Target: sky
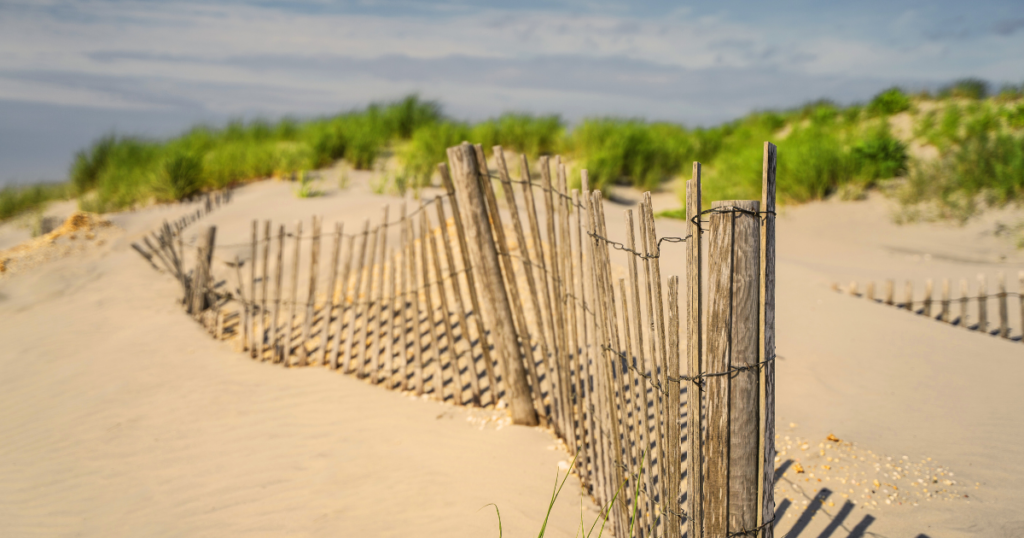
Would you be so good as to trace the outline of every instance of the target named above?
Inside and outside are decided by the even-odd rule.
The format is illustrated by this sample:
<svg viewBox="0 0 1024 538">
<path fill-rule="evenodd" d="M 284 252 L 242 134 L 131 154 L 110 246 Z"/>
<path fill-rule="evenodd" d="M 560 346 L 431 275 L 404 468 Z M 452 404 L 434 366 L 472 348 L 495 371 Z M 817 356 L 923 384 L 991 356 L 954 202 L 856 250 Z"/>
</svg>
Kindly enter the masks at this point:
<svg viewBox="0 0 1024 538">
<path fill-rule="evenodd" d="M 167 138 L 196 123 L 220 124 L 231 118 L 314 117 L 413 94 L 441 102 L 448 116 L 473 121 L 511 111 L 559 114 L 570 123 L 589 116 L 614 116 L 676 121 L 692 126 L 717 124 L 758 109 L 791 107 L 824 97 L 844 104 L 866 100 L 884 88 L 933 89 L 958 77 L 981 77 L 995 84 L 1024 82 L 1024 6 L 1017 0 L 972 1 L 735 1 L 695 3 L 656 1 L 521 0 L 517 2 L 366 0 L 362 1 L 124 0 L 37 1 L 1 0 L 0 5 L 0 183 L 64 180 L 74 153 L 107 132 Z"/>
</svg>

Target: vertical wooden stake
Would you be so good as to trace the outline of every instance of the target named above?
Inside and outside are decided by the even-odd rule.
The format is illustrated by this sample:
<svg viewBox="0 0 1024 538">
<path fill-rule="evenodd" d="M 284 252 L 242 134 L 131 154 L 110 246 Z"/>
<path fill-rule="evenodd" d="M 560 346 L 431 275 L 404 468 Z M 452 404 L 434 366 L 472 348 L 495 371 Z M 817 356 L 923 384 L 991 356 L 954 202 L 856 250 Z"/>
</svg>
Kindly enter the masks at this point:
<svg viewBox="0 0 1024 538">
<path fill-rule="evenodd" d="M 281 300 L 281 293 L 283 274 L 283 256 L 286 232 L 284 224 L 279 226 L 278 245 L 275 270 L 274 295 L 273 309 L 271 315 L 269 326 L 271 333 L 270 341 L 272 341 L 270 363 L 276 363 L 283 355 L 280 346 L 280 329 L 279 325 Z"/>
<path fill-rule="evenodd" d="M 866 285 L 865 298 L 870 301 L 875 302 L 875 285 L 874 281 L 869 281 Z"/>
<path fill-rule="evenodd" d="M 1009 332 L 1008 309 L 1005 272 L 998 272 L 998 291 L 999 313 L 1000 324 L 999 333 L 1000 337 L 1007 339 L 1009 338 Z"/>
<path fill-rule="evenodd" d="M 894 281 L 890 279 L 886 281 L 885 296 L 885 304 L 890 306 L 894 305 Z"/>
<path fill-rule="evenodd" d="M 950 282 L 948 278 L 944 278 L 942 282 L 942 288 L 941 311 L 940 320 L 946 323 L 951 323 L 950 308 Z"/>
<path fill-rule="evenodd" d="M 665 386 L 668 391 L 669 412 L 667 428 L 668 434 L 667 450 L 668 484 L 669 495 L 665 501 L 672 512 L 666 515 L 668 526 L 668 536 L 682 536 L 679 521 L 674 514 L 680 512 L 679 508 L 681 473 L 680 384 L 678 380 L 680 375 L 680 352 L 679 337 L 680 333 L 679 310 L 678 276 L 671 276 L 668 281 L 668 346 L 669 360 Z"/>
<path fill-rule="evenodd" d="M 967 279 L 961 279 L 960 284 L 960 298 L 959 302 L 960 306 L 960 312 L 959 323 L 961 327 L 969 328 L 968 325 L 968 305 L 969 297 L 968 299 L 969 289 Z"/>
<path fill-rule="evenodd" d="M 913 312 L 913 286 L 912 281 L 908 280 L 905 286 L 905 294 L 903 308 L 909 311 Z"/>
<path fill-rule="evenodd" d="M 259 316 L 259 330 L 257 347 L 258 351 L 255 357 L 261 361 L 265 360 L 264 353 L 267 340 L 266 323 L 266 318 L 269 278 L 269 253 L 271 246 L 271 224 L 270 220 L 266 220 L 264 224 L 264 246 L 262 263 L 261 292 L 261 303 L 258 314 Z"/>
<path fill-rule="evenodd" d="M 925 291 L 925 295 L 923 303 L 923 312 L 924 316 L 931 317 L 932 310 L 931 312 L 933 289 L 934 285 L 933 280 L 929 278 L 930 279 L 926 279 Z"/>
<path fill-rule="evenodd" d="M 348 309 L 348 284 L 352 268 L 355 246 L 355 236 L 350 236 L 347 241 L 346 256 L 341 277 L 338 284 L 339 288 L 338 292 L 339 298 L 337 302 L 338 306 L 338 323 L 333 346 L 331 350 L 330 367 L 334 371 L 340 366 L 338 361 L 343 339 L 343 331 L 345 327 L 345 315 Z"/>
<path fill-rule="evenodd" d="M 451 325 L 451 315 L 444 284 L 444 280 L 436 237 L 433 229 L 428 229 L 430 252 L 433 263 L 433 268 L 438 284 L 438 292 L 440 300 L 442 322 L 447 345 L 447 353 L 453 385 L 452 392 L 453 399 L 457 405 L 462 405 L 465 401 L 463 393 L 463 386 L 460 375 L 454 338 Z M 446 222 L 440 219 L 440 232 L 445 234 Z M 429 222 L 424 210 L 423 220 Z M 441 361 L 437 370 L 441 370 Z M 437 354 L 440 358 L 440 349 Z M 439 203 L 439 198 L 435 200 Z"/>
<path fill-rule="evenodd" d="M 367 339 L 372 346 L 372 362 L 369 372 L 371 384 L 379 383 L 378 374 L 381 363 L 381 343 L 384 326 L 383 315 L 385 311 L 384 302 L 384 289 L 385 263 L 387 259 L 387 242 L 389 225 L 388 220 L 390 206 L 385 206 L 383 221 L 380 232 L 379 257 L 377 271 L 377 291 L 374 301 L 376 308 L 374 318 L 377 324 L 376 331 L 367 322 Z"/>
<path fill-rule="evenodd" d="M 703 538 L 703 482 L 704 476 L 703 469 L 704 453 L 701 423 L 702 411 L 702 346 L 703 342 L 702 325 L 702 282 L 701 278 L 702 256 L 700 216 L 702 205 L 701 182 L 701 164 L 694 161 L 692 179 L 686 182 L 687 249 L 687 352 L 688 374 L 693 380 L 687 386 L 687 432 L 688 448 L 687 461 L 688 505 L 689 509 L 688 536 L 694 538 Z"/>
<path fill-rule="evenodd" d="M 758 359 L 763 362 L 760 389 L 760 403 L 763 419 L 763 433 L 761 437 L 761 463 L 759 471 L 761 476 L 760 499 L 760 512 L 756 522 L 758 526 L 764 526 L 760 538 L 774 538 L 774 524 L 765 524 L 774 520 L 775 514 L 774 492 L 775 456 L 775 369 L 776 347 L 775 343 L 776 267 L 776 183 L 777 149 L 775 145 L 766 141 L 764 145 L 761 207 L 763 216 L 760 228 L 760 286 L 759 325 L 760 329 Z M 870 285 L 870 299 L 874 300 L 873 281 Z"/>
<path fill-rule="evenodd" d="M 988 332 L 987 311 L 987 286 L 985 274 L 978 274 L 978 281 L 979 285 L 978 294 L 978 330 L 986 333 Z"/>
<path fill-rule="evenodd" d="M 244 349 L 249 350 L 251 357 L 255 357 L 257 347 L 255 343 L 254 333 L 252 325 L 254 309 L 256 305 L 255 291 L 257 256 L 258 226 L 258 220 L 254 219 L 252 223 L 251 254 L 250 265 L 249 292 L 248 296 L 251 303 L 243 303 L 244 313 L 245 311 L 243 330 L 243 341 Z"/>
<path fill-rule="evenodd" d="M 369 229 L 370 223 L 369 218 L 365 223 L 362 231 L 358 259 L 355 267 L 356 271 L 352 295 L 353 301 L 349 309 L 348 323 L 348 335 L 346 339 L 342 365 L 342 373 L 351 373 L 350 365 L 356 332 L 357 317 L 363 303 L 360 296 L 362 288 L 363 274 L 366 267 L 366 256 L 369 239 Z M 343 303 L 348 302 L 343 294 Z"/>
<path fill-rule="evenodd" d="M 478 374 L 475 373 L 473 351 L 472 337 L 469 331 L 468 320 L 452 247 L 451 242 L 451 235 L 448 228 L 448 222 L 441 197 L 437 197 L 434 202 L 441 229 L 441 242 L 445 253 L 445 257 L 448 269 L 449 281 L 452 289 L 457 319 L 460 328 L 461 338 L 466 348 L 466 354 L 467 373 L 470 378 L 470 384 L 473 395 L 473 400 L 476 405 L 482 405 Z M 455 353 L 455 367 L 458 372 L 458 353 Z"/>
<path fill-rule="evenodd" d="M 474 268 L 469 250 L 466 231 L 454 185 L 446 163 L 439 163 L 438 169 L 450 203 L 452 207 L 452 213 L 459 242 L 459 250 L 462 258 L 468 292 L 470 296 L 475 329 L 481 348 L 482 360 L 488 380 L 488 389 L 492 407 L 496 407 L 498 403 L 498 391 L 491 353 L 482 315 L 482 309 L 477 290 L 476 279 Z M 448 156 L 454 166 L 456 162 L 455 152 L 457 148 L 448 148 Z M 473 368 L 473 375 L 479 378 L 479 373 Z"/>
<path fill-rule="evenodd" d="M 589 369 L 590 359 L 588 349 L 587 317 L 589 313 L 585 297 L 586 266 L 583 259 L 584 241 L 583 243 L 581 216 L 584 211 L 580 201 L 579 192 L 574 189 L 572 193 L 572 201 L 575 209 L 573 227 L 577 247 L 575 259 L 576 265 L 579 269 L 579 277 L 574 280 L 575 308 L 578 312 L 577 319 L 579 340 L 578 344 L 580 359 L 579 363 L 578 394 L 582 435 L 583 439 L 580 444 L 581 455 L 577 460 L 577 472 L 583 482 L 585 489 L 595 494 L 594 467 L 597 463 L 594 456 L 596 448 L 595 426 L 593 420 L 593 404 L 591 396 Z"/>
<path fill-rule="evenodd" d="M 411 218 L 406 225 L 407 245 L 407 266 L 412 290 L 410 298 L 411 302 L 410 312 L 412 316 L 412 333 L 415 368 L 414 376 L 407 376 L 407 382 L 412 377 L 417 377 L 415 390 L 417 396 L 424 394 L 424 367 L 422 353 L 422 341 L 419 290 L 415 258 L 416 254 L 414 224 Z"/>
<path fill-rule="evenodd" d="M 1020 318 L 1022 338 L 1021 342 L 1024 342 L 1024 271 L 1020 271 L 1018 274 L 1019 283 L 1018 284 L 1018 295 L 1020 306 Z"/>
<path fill-rule="evenodd" d="M 341 241 L 344 229 L 343 223 L 335 223 L 333 250 L 332 249 L 330 275 L 327 282 L 325 303 L 323 309 L 323 320 L 321 332 L 321 342 L 319 348 L 318 364 L 327 365 L 327 349 L 329 338 L 331 321 L 335 308 L 338 304 L 334 298 L 337 292 L 338 265 L 341 252 Z M 341 323 L 342 307 L 338 306 L 338 322 Z"/>
<path fill-rule="evenodd" d="M 322 219 L 313 216 L 313 235 L 311 249 L 311 257 L 306 307 L 306 311 L 299 346 L 299 357 L 300 365 L 304 366 L 308 364 L 308 351 L 307 342 L 310 338 L 315 311 L 315 303 L 319 270 L 322 226 Z M 328 302 L 323 315 L 326 324 L 330 318 L 330 310 Z"/>
<path fill-rule="evenodd" d="M 290 306 L 287 321 L 285 324 L 285 341 L 281 358 L 283 366 L 288 367 L 291 365 L 291 357 L 293 345 L 293 335 L 298 304 L 298 285 L 302 235 L 302 220 L 296 221 L 296 227 L 291 275 Z M 315 226 L 315 218 L 312 226 Z"/>
<path fill-rule="evenodd" d="M 505 378 L 505 384 L 513 423 L 523 425 L 536 425 L 539 419 L 533 406 L 522 357 L 519 351 L 511 309 L 501 270 L 497 251 L 490 228 L 490 218 L 480 185 L 479 171 L 474 148 L 468 144 L 463 144 L 452 152 L 458 162 L 456 178 L 461 188 L 456 191 L 465 207 L 468 222 L 467 231 L 471 259 L 479 260 L 482 269 L 481 274 L 484 280 L 482 288 L 487 299 L 484 303 L 484 316 L 491 328 L 495 341 L 495 350 Z"/>
</svg>

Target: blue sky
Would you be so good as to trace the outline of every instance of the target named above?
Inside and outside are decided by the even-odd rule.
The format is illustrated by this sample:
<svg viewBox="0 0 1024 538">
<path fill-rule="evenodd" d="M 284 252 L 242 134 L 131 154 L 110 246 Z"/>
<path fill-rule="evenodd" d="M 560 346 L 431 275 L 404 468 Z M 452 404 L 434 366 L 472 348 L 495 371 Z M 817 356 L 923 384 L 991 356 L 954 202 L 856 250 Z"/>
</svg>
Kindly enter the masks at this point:
<svg viewBox="0 0 1024 538">
<path fill-rule="evenodd" d="M 414 93 L 442 102 L 450 116 L 475 120 L 511 110 L 562 114 L 569 122 L 590 115 L 636 116 L 710 126 L 756 109 L 789 107 L 821 97 L 845 103 L 864 100 L 893 83 L 913 89 L 932 88 L 959 77 L 977 76 L 999 83 L 1024 83 L 1024 9 L 1019 2 L 909 2 L 868 0 L 860 2 L 721 2 L 713 3 L 569 1 L 554 2 L 404 1 L 149 1 L 87 0 L 74 2 L 6 0 L 0 4 L 0 182 L 64 179 L 73 152 L 108 131 L 169 137 L 196 122 L 219 123 L 230 117 L 314 116 Z"/>
</svg>

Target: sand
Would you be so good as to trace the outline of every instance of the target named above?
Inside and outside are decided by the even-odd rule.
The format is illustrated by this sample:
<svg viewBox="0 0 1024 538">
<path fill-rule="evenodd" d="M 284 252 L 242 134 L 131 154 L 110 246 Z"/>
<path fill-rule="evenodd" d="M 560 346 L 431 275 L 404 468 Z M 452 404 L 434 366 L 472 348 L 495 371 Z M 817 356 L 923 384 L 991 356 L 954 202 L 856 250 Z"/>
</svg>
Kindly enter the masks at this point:
<svg viewBox="0 0 1024 538">
<path fill-rule="evenodd" d="M 494 413 L 415 399 L 318 368 L 287 369 L 253 362 L 226 342 L 212 341 L 175 303 L 179 287 L 168 275 L 155 271 L 129 246 L 162 221 L 189 212 L 194 206 L 172 205 L 107 216 L 116 227 L 106 242 L 47 261 L 31 271 L 0 277 L 0 432 L 0 533 L 4 536 L 498 536 L 492 502 L 500 507 L 505 536 L 533 535 L 539 530 L 559 464 L 568 458 L 548 431 L 509 425 Z M 990 276 L 1003 269 L 1015 277 L 1024 259 L 1008 240 L 991 235 L 992 219 L 960 228 L 934 224 L 892 225 L 886 200 L 873 196 L 865 202 L 823 202 L 785 209 L 778 222 L 778 396 L 780 537 L 791 528 L 801 536 L 846 536 L 857 529 L 883 536 L 1019 536 L 1024 534 L 1021 447 L 1024 442 L 1024 404 L 1014 390 L 1024 376 L 1023 346 L 831 291 L 832 282 L 913 278 L 920 293 L 925 278 Z M 217 224 L 219 245 L 246 243 L 253 217 L 288 223 L 320 213 L 327 231 L 340 220 L 350 232 L 398 198 L 371 193 L 367 174 L 351 173 L 349 187 L 338 190 L 335 171 L 325 174 L 322 198 L 298 199 L 291 185 L 267 180 L 238 189 L 233 200 L 187 231 L 189 242 L 204 224 Z M 571 477 L 548 523 L 548 536 L 574 536 L 582 503 L 588 524 L 596 511 Z M 683 246 L 666 244 L 661 274 L 683 276 Z M 622 238 L 621 210 L 629 205 L 608 201 L 609 233 Z M 660 219 L 658 234 L 683 236 L 683 222 Z M 657 194 L 656 208 L 678 207 L 673 193 Z M 245 248 L 225 249 L 218 256 L 245 255 Z M 623 191 L 620 200 L 638 200 L 638 194 Z"/>
</svg>

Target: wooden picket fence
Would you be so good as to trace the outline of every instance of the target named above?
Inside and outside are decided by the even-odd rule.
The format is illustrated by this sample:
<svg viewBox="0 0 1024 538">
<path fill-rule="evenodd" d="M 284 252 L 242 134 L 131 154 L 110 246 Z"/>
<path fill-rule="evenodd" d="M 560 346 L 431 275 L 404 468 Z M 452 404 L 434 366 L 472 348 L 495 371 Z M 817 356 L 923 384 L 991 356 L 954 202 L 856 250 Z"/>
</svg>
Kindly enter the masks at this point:
<svg viewBox="0 0 1024 538">
<path fill-rule="evenodd" d="M 626 237 L 623 242 L 609 240 L 601 192 L 588 190 L 587 172 L 582 170 L 582 190 L 569 190 L 566 166 L 557 158 L 540 157 L 538 170 L 531 172 L 525 155 L 518 158 L 519 180 L 510 175 L 501 146 L 494 147 L 494 173 L 490 170 L 481 147 L 465 144 L 448 149 L 448 162 L 437 165 L 445 193 L 409 212 L 404 201 L 395 220 L 386 206 L 379 223 L 365 221 L 356 233 L 346 233 L 341 222 L 328 234 L 315 216 L 308 236 L 299 222 L 292 228 L 253 221 L 250 243 L 218 246 L 213 226 L 200 235 L 191 272 L 171 271 L 183 282 L 185 307 L 219 339 L 232 339 L 255 360 L 291 367 L 321 366 L 383 386 L 455 404 L 507 409 L 515 424 L 546 426 L 565 442 L 583 487 L 603 509 L 615 536 L 681 536 L 685 527 L 690 537 L 773 536 L 774 408 L 774 299 L 775 147 L 765 142 L 764 193 L 761 201 L 723 201 L 702 212 L 699 162 L 687 184 L 688 237 L 658 237 L 649 193 L 645 193 L 636 220 L 632 210 L 625 210 Z M 662 277 L 662 243 L 686 242 L 686 338 L 681 338 L 678 276 Z M 187 254 L 174 229 L 167 227 L 167 239 L 158 242 L 165 258 L 181 260 Z M 704 305 L 702 234 L 709 239 L 708 307 Z M 330 254 L 322 258 L 323 242 L 329 243 Z"/>
<path fill-rule="evenodd" d="M 968 279 L 961 279 L 959 283 L 959 297 L 953 297 L 950 278 L 942 279 L 940 296 L 936 299 L 933 279 L 926 279 L 923 298 L 915 300 L 913 282 L 908 279 L 905 283 L 902 300 L 896 300 L 895 283 L 892 279 L 886 280 L 881 294 L 876 296 L 875 282 L 867 281 L 861 293 L 855 280 L 844 289 L 837 284 L 833 284 L 833 289 L 847 294 L 930 317 L 938 321 L 997 336 L 1006 339 L 1011 339 L 1010 315 L 1011 299 L 1015 298 L 1020 310 L 1020 338 L 1024 342 L 1024 271 L 1018 272 L 1018 292 L 1008 292 L 1005 273 L 999 272 L 996 278 L 996 293 L 989 294 L 986 274 L 978 274 L 976 293 L 971 295 Z M 997 310 L 995 319 L 990 321 L 990 301 L 993 301 Z"/>
</svg>

